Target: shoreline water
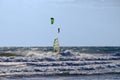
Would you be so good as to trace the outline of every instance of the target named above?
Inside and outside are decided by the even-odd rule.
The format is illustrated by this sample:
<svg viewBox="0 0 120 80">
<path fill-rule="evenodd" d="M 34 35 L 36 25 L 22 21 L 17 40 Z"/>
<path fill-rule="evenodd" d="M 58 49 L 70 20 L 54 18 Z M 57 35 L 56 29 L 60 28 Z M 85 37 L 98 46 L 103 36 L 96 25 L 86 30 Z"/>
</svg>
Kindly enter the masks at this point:
<svg viewBox="0 0 120 80">
<path fill-rule="evenodd" d="M 62 75 L 57 75 L 45 76 L 41 76 L 37 75 L 33 76 L 12 76 L 4 77 L 0 77 L 1 80 L 119 80 L 120 78 L 120 74 L 101 74 L 97 75 L 70 75 L 62 76 L 64 75 L 60 76 Z"/>
</svg>

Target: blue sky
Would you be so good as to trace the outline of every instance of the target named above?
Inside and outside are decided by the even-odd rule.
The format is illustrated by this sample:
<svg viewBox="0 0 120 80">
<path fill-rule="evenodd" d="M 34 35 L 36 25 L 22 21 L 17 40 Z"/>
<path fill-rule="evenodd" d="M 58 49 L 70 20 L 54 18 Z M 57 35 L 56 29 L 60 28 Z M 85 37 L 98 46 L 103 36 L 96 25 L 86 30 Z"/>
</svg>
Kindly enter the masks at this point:
<svg viewBox="0 0 120 80">
<path fill-rule="evenodd" d="M 0 0 L 0 46 L 52 46 L 54 38 L 58 37 L 60 42 L 61 47 L 62 46 L 120 46 L 120 0 Z M 53 25 L 50 24 L 50 20 L 51 16 L 55 18 L 55 24 Z M 60 27 L 61 29 L 61 33 L 57 35 L 57 28 Z"/>
</svg>

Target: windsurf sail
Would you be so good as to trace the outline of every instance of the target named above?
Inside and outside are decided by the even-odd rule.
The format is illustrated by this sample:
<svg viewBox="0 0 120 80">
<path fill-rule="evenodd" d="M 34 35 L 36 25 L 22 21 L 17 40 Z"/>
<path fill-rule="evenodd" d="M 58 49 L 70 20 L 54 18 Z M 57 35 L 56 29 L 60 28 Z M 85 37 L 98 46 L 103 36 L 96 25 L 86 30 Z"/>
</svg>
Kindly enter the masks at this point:
<svg viewBox="0 0 120 80">
<path fill-rule="evenodd" d="M 54 24 L 54 18 L 51 18 L 51 24 Z"/>
<path fill-rule="evenodd" d="M 53 50 L 54 52 L 58 52 L 59 54 L 60 51 L 59 42 L 58 38 L 55 38 L 54 41 L 53 46 Z"/>
</svg>

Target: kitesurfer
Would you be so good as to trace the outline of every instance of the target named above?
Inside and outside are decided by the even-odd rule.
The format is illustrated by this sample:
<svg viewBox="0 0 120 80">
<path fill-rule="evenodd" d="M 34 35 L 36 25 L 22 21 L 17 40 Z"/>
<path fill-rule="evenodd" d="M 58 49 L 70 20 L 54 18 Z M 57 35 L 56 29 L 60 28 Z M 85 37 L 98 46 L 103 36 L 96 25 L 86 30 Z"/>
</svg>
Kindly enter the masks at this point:
<svg viewBox="0 0 120 80">
<path fill-rule="evenodd" d="M 58 33 L 60 33 L 60 28 L 58 28 Z"/>
</svg>

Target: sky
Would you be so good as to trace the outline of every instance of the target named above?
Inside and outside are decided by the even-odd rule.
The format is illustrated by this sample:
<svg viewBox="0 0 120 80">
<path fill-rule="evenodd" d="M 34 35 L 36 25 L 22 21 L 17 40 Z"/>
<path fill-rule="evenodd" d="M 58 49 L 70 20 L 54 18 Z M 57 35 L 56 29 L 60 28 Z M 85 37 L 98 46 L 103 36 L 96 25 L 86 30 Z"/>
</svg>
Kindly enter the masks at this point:
<svg viewBox="0 0 120 80">
<path fill-rule="evenodd" d="M 53 44 L 54 39 L 58 37 L 59 39 L 60 46 L 120 46 L 120 0 L 0 0 L 0 46 L 48 46 L 52 46 Z M 52 26 L 50 23 L 50 19 L 52 16 L 55 20 L 55 22 Z M 58 35 L 57 30 L 58 26 L 61 30 L 61 31 Z"/>
</svg>

